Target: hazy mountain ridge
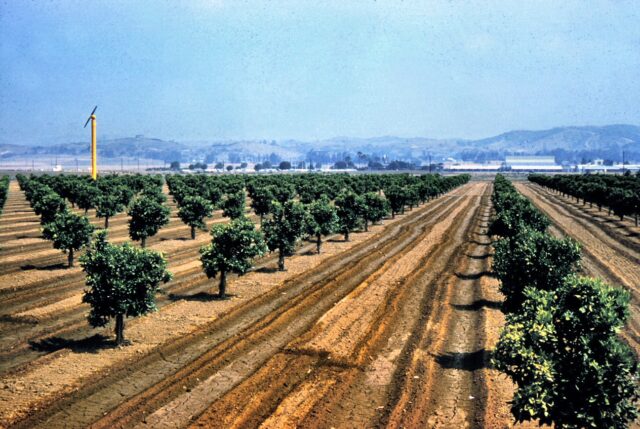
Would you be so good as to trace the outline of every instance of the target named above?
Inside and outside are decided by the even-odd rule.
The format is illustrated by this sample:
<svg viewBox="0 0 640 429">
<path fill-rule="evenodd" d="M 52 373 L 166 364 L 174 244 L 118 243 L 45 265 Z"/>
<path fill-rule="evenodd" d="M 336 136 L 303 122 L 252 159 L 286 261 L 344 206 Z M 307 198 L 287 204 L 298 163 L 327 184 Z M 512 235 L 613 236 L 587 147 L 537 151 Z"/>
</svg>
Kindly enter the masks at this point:
<svg viewBox="0 0 640 429">
<path fill-rule="evenodd" d="M 236 140 L 200 142 L 196 145 L 141 136 L 98 141 L 99 156 L 109 158 L 146 158 L 167 161 L 179 160 L 184 161 L 203 160 L 207 162 L 220 161 L 255 161 L 283 159 L 293 161 L 312 159 L 329 161 L 349 155 L 355 159 L 359 153 L 374 157 L 419 161 L 449 157 L 480 161 L 488 159 L 498 159 L 509 154 L 555 154 L 559 161 L 565 160 L 596 157 L 620 159 L 624 150 L 627 160 L 635 159 L 640 161 L 640 126 L 622 124 L 603 126 L 568 126 L 536 131 L 528 130 L 514 130 L 492 137 L 476 140 L 454 139 L 437 139 L 422 137 L 405 138 L 394 136 L 363 138 L 337 137 L 318 141 L 278 140 Z M 0 145 L 0 158 L 9 158 L 43 155 L 60 155 L 87 156 L 89 149 L 89 142 L 38 146 Z"/>
</svg>

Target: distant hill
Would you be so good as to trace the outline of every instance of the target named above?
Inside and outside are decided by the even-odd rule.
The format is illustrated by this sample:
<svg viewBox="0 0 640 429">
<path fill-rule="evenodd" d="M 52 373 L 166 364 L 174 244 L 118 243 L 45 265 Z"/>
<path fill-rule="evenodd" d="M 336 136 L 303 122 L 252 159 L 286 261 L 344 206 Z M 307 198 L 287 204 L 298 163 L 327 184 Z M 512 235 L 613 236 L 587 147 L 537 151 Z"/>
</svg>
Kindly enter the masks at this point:
<svg viewBox="0 0 640 429">
<path fill-rule="evenodd" d="M 569 126 L 537 131 L 524 130 L 507 132 L 496 136 L 476 140 L 454 139 L 436 139 L 421 137 L 406 138 L 391 136 L 368 138 L 339 137 L 309 142 L 293 140 L 274 141 L 256 140 L 199 142 L 195 143 L 168 141 L 140 136 L 99 141 L 99 156 L 106 158 L 146 158 L 169 162 L 175 160 L 186 162 L 199 161 L 211 162 L 218 161 L 231 162 L 272 160 L 331 162 L 349 156 L 355 161 L 365 162 L 369 159 L 391 160 L 396 159 L 421 163 L 432 157 L 434 161 L 449 157 L 478 161 L 500 159 L 509 154 L 537 154 L 555 155 L 558 161 L 566 161 L 599 158 L 621 160 L 624 150 L 627 160 L 640 161 L 640 127 L 633 125 L 609 125 L 605 126 Z M 61 155 L 86 156 L 89 150 L 88 142 L 41 146 L 0 145 L 0 158 L 8 159 L 32 156 Z"/>
</svg>

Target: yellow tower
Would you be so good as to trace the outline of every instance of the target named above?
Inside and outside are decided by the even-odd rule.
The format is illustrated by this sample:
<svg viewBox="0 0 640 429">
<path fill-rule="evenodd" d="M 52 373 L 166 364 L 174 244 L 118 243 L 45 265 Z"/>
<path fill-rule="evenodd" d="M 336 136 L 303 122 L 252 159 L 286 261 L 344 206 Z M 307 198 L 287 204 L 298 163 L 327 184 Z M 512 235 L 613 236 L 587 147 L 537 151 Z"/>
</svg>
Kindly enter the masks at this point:
<svg viewBox="0 0 640 429">
<path fill-rule="evenodd" d="M 95 112 L 98 106 L 95 106 L 90 116 L 87 120 L 84 126 L 86 128 L 87 124 L 91 121 L 91 173 L 93 180 L 97 179 L 98 168 L 97 167 L 97 146 L 96 123 L 96 119 Z"/>
<path fill-rule="evenodd" d="M 96 116 L 91 114 L 92 144 L 91 148 L 92 168 L 92 172 L 91 172 L 93 180 L 97 180 L 97 149 L 96 138 L 97 140 L 96 131 Z"/>
</svg>

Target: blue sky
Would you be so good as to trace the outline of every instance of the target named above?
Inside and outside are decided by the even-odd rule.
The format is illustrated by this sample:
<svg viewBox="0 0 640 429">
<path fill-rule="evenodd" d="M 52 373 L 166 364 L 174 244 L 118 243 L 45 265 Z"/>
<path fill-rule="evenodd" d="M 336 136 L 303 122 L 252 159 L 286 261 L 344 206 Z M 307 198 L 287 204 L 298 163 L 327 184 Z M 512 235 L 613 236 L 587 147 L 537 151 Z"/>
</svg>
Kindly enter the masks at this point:
<svg viewBox="0 0 640 429">
<path fill-rule="evenodd" d="M 640 124 L 640 1 L 550 1 L 270 1 L 46 1 L 0 0 L 0 143 L 28 144 L 86 140 L 88 131 L 81 128 L 93 105 L 97 104 L 100 137 L 118 137 L 138 134 L 182 141 L 229 139 L 318 139 L 340 136 L 364 137 L 386 135 L 479 138 L 514 129 L 539 129 L 562 125 Z"/>
</svg>

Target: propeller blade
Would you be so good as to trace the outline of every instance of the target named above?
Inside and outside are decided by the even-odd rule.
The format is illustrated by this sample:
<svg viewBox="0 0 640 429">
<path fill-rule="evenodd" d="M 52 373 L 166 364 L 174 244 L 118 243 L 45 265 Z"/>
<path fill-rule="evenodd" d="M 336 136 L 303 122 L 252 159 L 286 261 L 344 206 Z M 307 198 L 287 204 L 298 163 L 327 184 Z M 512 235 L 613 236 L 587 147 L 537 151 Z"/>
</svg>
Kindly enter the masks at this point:
<svg viewBox="0 0 640 429">
<path fill-rule="evenodd" d="M 92 117 L 93 115 L 97 109 L 97 105 L 96 105 L 91 113 L 89 117 L 85 123 L 83 128 L 86 128 L 87 125 L 91 119 L 91 115 Z"/>
</svg>

